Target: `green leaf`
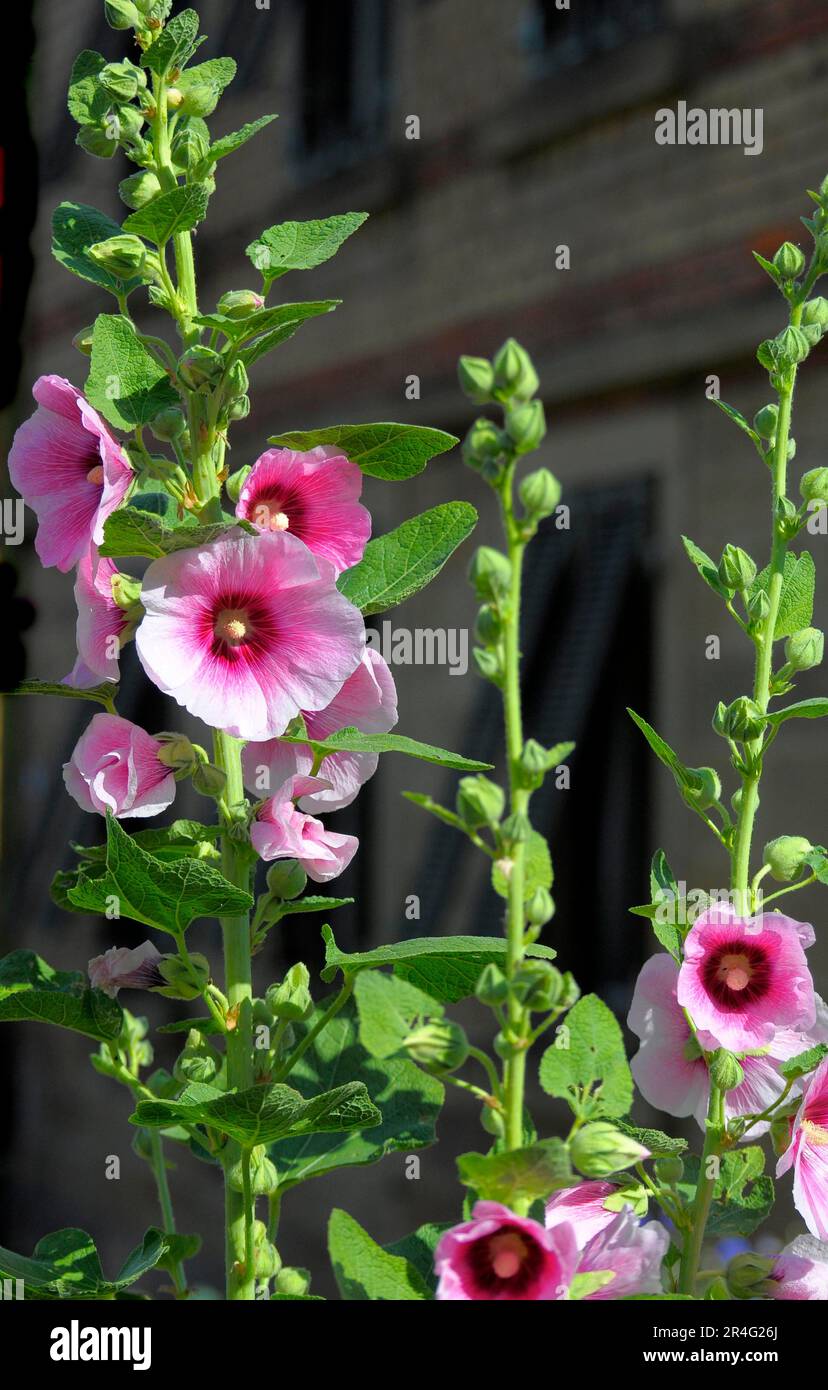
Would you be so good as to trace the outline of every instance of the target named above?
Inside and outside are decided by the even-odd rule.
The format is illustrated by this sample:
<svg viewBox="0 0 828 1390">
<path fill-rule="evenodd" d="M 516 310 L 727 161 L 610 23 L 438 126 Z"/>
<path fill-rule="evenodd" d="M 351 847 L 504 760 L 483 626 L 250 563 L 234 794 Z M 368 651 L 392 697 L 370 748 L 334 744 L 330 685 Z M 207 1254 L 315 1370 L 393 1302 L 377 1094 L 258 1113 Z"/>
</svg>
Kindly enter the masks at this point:
<svg viewBox="0 0 828 1390">
<path fill-rule="evenodd" d="M 582 1110 L 592 1118 L 597 1116 L 622 1117 L 629 1111 L 633 1097 L 632 1078 L 626 1056 L 620 1027 L 614 1015 L 596 995 L 585 995 L 571 1009 L 554 1043 L 543 1053 L 539 1071 L 541 1085 L 547 1093 L 567 1100 L 578 1111 Z"/>
<path fill-rule="evenodd" d="M 722 584 L 718 576 L 717 566 L 712 559 L 691 540 L 687 536 L 682 536 L 683 545 L 688 556 L 707 585 L 718 595 L 725 599 L 729 598 L 729 592 Z"/>
<path fill-rule="evenodd" d="M 421 473 L 430 459 L 453 448 L 458 442 L 457 437 L 439 430 L 406 424 L 379 423 L 362 425 L 340 425 L 318 430 L 290 432 L 269 438 L 270 444 L 304 452 L 320 445 L 338 448 L 367 475 L 390 481 L 400 481 Z"/>
<path fill-rule="evenodd" d="M 141 1100 L 129 1120 L 136 1125 L 163 1128 L 177 1124 L 188 1125 L 203 1124 L 228 1135 L 246 1147 L 269 1143 L 280 1138 L 369 1127 L 380 1123 L 382 1116 L 370 1099 L 364 1084 L 349 1082 L 306 1100 L 290 1086 L 260 1084 L 239 1092 L 225 1093 L 212 1086 L 195 1083 L 187 1087 L 178 1100 Z"/>
<path fill-rule="evenodd" d="M 291 1072 L 290 1082 L 302 1095 L 310 1099 L 330 1087 L 348 1082 L 360 1082 L 381 1114 L 381 1119 L 361 1130 L 338 1134 L 314 1134 L 301 1138 L 281 1140 L 272 1146 L 271 1155 L 279 1173 L 281 1191 L 344 1167 L 373 1164 L 390 1152 L 408 1153 L 434 1143 L 436 1119 L 445 1097 L 442 1082 L 422 1070 L 407 1058 L 375 1059 L 367 1056 L 359 1043 L 356 1010 L 351 1000 L 318 1034 Z M 321 1017 L 322 1006 L 305 1023 L 294 1025 L 299 1042 Z"/>
<path fill-rule="evenodd" d="M 653 912 L 651 923 L 654 934 L 659 942 L 667 950 L 677 963 L 681 963 L 683 938 L 676 921 L 661 921 L 659 913 L 676 918 L 678 913 L 679 897 L 678 886 L 663 850 L 657 850 L 652 861 L 650 873 L 650 884 Z"/>
<path fill-rule="evenodd" d="M 202 115 L 212 114 L 224 90 L 233 80 L 237 71 L 237 65 L 234 59 L 227 56 L 208 60 L 188 69 L 185 81 L 181 85 L 191 89 L 195 87 L 201 88 L 204 95 L 204 89 L 208 89 L 211 94 L 211 105 L 202 111 Z"/>
<path fill-rule="evenodd" d="M 568 1295 L 570 1300 L 577 1301 L 583 1300 L 607 1285 L 617 1276 L 614 1270 L 602 1270 L 600 1271 L 592 1271 L 575 1274 L 569 1287 Z"/>
<path fill-rule="evenodd" d="M 683 786 L 686 780 L 687 769 L 672 749 L 660 735 L 640 716 L 628 707 L 627 712 L 645 737 L 652 750 L 661 762 L 672 772 L 679 786 Z"/>
<path fill-rule="evenodd" d="M 828 1054 L 828 1046 L 820 1043 L 781 1063 L 779 1070 L 783 1078 L 795 1080 L 807 1075 L 818 1067 Z"/>
<path fill-rule="evenodd" d="M 246 253 L 261 274 L 266 285 L 289 271 L 314 268 L 332 257 L 347 238 L 367 220 L 368 213 L 349 213 L 318 220 L 299 222 L 288 222 L 271 227 L 247 247 Z"/>
<path fill-rule="evenodd" d="M 764 1174 L 765 1156 L 759 1145 L 750 1145 L 724 1154 L 721 1159 L 720 1176 L 716 1182 L 707 1227 L 708 1236 L 750 1236 L 766 1218 L 772 1208 L 774 1199 L 774 1187 L 772 1179 Z M 683 1196 L 689 1201 L 695 1191 L 699 1170 L 699 1159 L 693 1155 L 684 1159 L 685 1169 L 684 1176 L 678 1186 Z"/>
<path fill-rule="evenodd" d="M 387 610 L 418 592 L 433 580 L 459 545 L 472 533 L 477 521 L 477 512 L 469 503 L 451 502 L 433 508 L 403 523 L 393 531 L 370 541 L 360 562 L 341 576 L 338 582 L 339 590 L 367 616 Z"/>
<path fill-rule="evenodd" d="M 760 441 L 760 437 L 743 414 L 717 397 L 710 397 L 714 402 L 728 417 L 733 422 L 751 438 L 754 443 L 758 444 Z"/>
<path fill-rule="evenodd" d="M 684 1139 L 672 1137 L 657 1129 L 634 1126 L 621 1119 L 616 1119 L 615 1123 L 617 1128 L 624 1134 L 632 1138 L 648 1149 L 653 1157 L 670 1156 L 680 1156 L 688 1149 L 688 1142 Z"/>
<path fill-rule="evenodd" d="M 198 46 L 197 41 L 199 18 L 195 10 L 189 9 L 174 15 L 159 36 L 144 53 L 142 63 L 157 75 L 164 78 L 172 69 L 182 69 Z"/>
<path fill-rule="evenodd" d="M 0 1022 L 24 1020 L 51 1023 L 99 1041 L 112 1041 L 120 1035 L 124 1013 L 118 1003 L 100 990 L 90 988 L 88 981 L 82 973 L 58 971 L 30 950 L 17 950 L 0 960 Z"/>
<path fill-rule="evenodd" d="M 99 73 L 106 64 L 106 59 L 96 51 L 84 50 L 76 58 L 71 72 L 67 100 L 68 109 L 75 121 L 81 126 L 99 123 L 105 115 L 111 104 L 111 99 L 97 80 Z"/>
<path fill-rule="evenodd" d="M 390 1254 L 375 1242 L 359 1224 L 343 1210 L 335 1208 L 331 1214 L 328 1233 L 329 1251 L 337 1283 L 343 1299 L 349 1301 L 423 1301 L 431 1298 L 430 1290 L 415 1267 L 403 1258 Z"/>
<path fill-rule="evenodd" d="M 123 316 L 101 314 L 95 321 L 92 340 L 91 369 L 86 383 L 85 394 L 92 405 L 112 424 L 125 431 L 147 424 L 165 407 L 178 404 L 179 398 L 164 369 L 140 341 L 132 324 Z M 129 516 L 140 515 L 129 510 Z"/>
<path fill-rule="evenodd" d="M 410 1032 L 412 1023 L 418 1018 L 440 1017 L 443 1013 L 442 1005 L 404 980 L 373 970 L 358 973 L 354 990 L 359 1019 L 359 1041 L 370 1057 L 385 1059 L 399 1053 Z"/>
<path fill-rule="evenodd" d="M 175 234 L 190 230 L 203 220 L 206 214 L 209 197 L 208 189 L 202 183 L 179 186 L 158 196 L 145 206 L 129 215 L 124 221 L 123 230 L 153 242 L 161 248 Z"/>
<path fill-rule="evenodd" d="M 85 280 L 95 284 L 118 296 L 129 294 L 143 283 L 141 277 L 133 277 L 125 281 L 95 263 L 87 254 L 89 248 L 101 241 L 121 234 L 121 226 L 93 207 L 65 200 L 55 209 L 52 222 L 52 253 L 57 261 L 72 273 Z"/>
<path fill-rule="evenodd" d="M 426 1223 L 409 1235 L 384 1247 L 387 1253 L 404 1258 L 418 1271 L 429 1290 L 433 1292 L 436 1288 L 437 1281 L 434 1266 L 434 1255 L 442 1235 L 451 1228 L 451 1223 Z"/>
<path fill-rule="evenodd" d="M 107 813 L 107 853 L 104 873 L 94 878 L 82 866 L 76 887 L 68 889 L 68 898 L 74 906 L 92 912 L 105 912 L 115 903 L 121 915 L 180 937 L 193 920 L 203 917 L 233 916 L 246 911 L 252 906 L 252 896 L 231 883 L 201 859 L 189 858 L 166 862 L 148 853 L 127 834 L 112 815 Z"/>
<path fill-rule="evenodd" d="M 525 872 L 524 897 L 527 901 L 538 888 L 551 889 L 553 882 L 553 871 L 548 843 L 538 831 L 531 830 L 525 845 Z M 492 865 L 491 878 L 493 888 L 503 899 L 508 898 L 509 890 L 509 882 L 498 862 L 494 861 Z"/>
<path fill-rule="evenodd" d="M 141 556 L 153 559 L 173 552 L 207 545 L 238 529 L 256 535 L 255 529 L 249 524 L 235 520 L 204 525 L 184 525 L 173 528 L 168 527 L 161 518 L 151 513 L 122 508 L 112 513 L 104 525 L 104 540 L 99 550 L 100 555 L 112 557 Z"/>
<path fill-rule="evenodd" d="M 571 1185 L 574 1179 L 565 1142 L 559 1138 L 553 1138 L 503 1153 L 465 1153 L 457 1159 L 460 1181 L 473 1189 L 480 1199 L 497 1201 L 513 1208 L 515 1201 L 545 1199 L 553 1190 Z"/>
<path fill-rule="evenodd" d="M 213 860 L 221 857 L 215 843 L 221 832 L 219 824 L 205 825 L 189 819 L 179 819 L 167 826 L 155 827 L 135 832 L 131 836 L 132 841 L 160 859 L 192 858 Z M 80 858 L 87 861 L 105 863 L 107 850 L 106 844 L 90 846 L 73 845 Z"/>
<path fill-rule="evenodd" d="M 815 569 L 813 560 L 809 552 L 805 551 L 798 556 L 789 553 L 785 555 L 781 596 L 774 634 L 774 641 L 786 637 L 802 628 L 810 626 L 813 614 L 815 583 Z M 770 567 L 766 567 L 757 577 L 751 589 L 751 595 L 761 590 L 767 592 L 770 579 Z"/>
<path fill-rule="evenodd" d="M 118 686 L 115 682 L 106 681 L 90 688 L 82 689 L 55 682 L 47 682 L 30 679 L 22 682 L 11 694 L 16 695 L 47 695 L 75 699 L 88 700 L 99 703 L 109 710 L 118 692 Z"/>
<path fill-rule="evenodd" d="M 778 725 L 792 718 L 800 718 L 813 719 L 828 716 L 828 699 L 824 697 L 814 697 L 797 702 L 790 706 L 770 712 L 767 716 L 768 722 L 773 725 Z"/>
<path fill-rule="evenodd" d="M 335 310 L 342 301 L 330 299 L 324 300 L 283 304 L 254 311 L 244 319 L 234 319 L 227 315 L 217 312 L 198 316 L 194 322 L 202 326 L 221 332 L 236 343 L 241 343 L 249 339 L 289 327 L 292 334 L 305 319 L 323 315 Z"/>
<path fill-rule="evenodd" d="M 276 115 L 271 114 L 263 116 L 252 122 L 246 124 L 238 130 L 221 137 L 211 145 L 204 160 L 204 164 L 212 164 L 232 153 L 242 146 L 260 130 L 276 119 Z"/>
<path fill-rule="evenodd" d="M 341 907 L 354 904 L 355 898 L 336 898 L 312 894 L 302 898 L 281 901 L 271 898 L 267 903 L 263 918 L 257 930 L 257 936 L 263 936 L 267 929 L 287 917 L 297 914 L 332 911 Z"/>
<path fill-rule="evenodd" d="M 151 1269 L 161 1264 L 169 1249 L 168 1236 L 153 1227 L 147 1231 L 141 1245 L 131 1252 L 115 1279 L 110 1281 L 104 1277 L 93 1238 L 85 1231 L 68 1227 L 46 1236 L 37 1244 L 31 1257 L 21 1256 L 0 1247 L 0 1279 L 23 1280 L 25 1300 L 95 1300 L 113 1297 L 133 1284 Z"/>
<path fill-rule="evenodd" d="M 446 750 L 414 740 L 403 735 L 387 734 L 366 734 L 355 728 L 345 728 L 320 740 L 313 739 L 306 735 L 282 735 L 279 741 L 310 747 L 315 753 L 330 754 L 341 751 L 379 754 L 389 752 L 401 753 L 430 763 L 463 771 L 481 771 L 490 769 L 492 765 L 463 757 Z"/>
<path fill-rule="evenodd" d="M 370 951 L 347 954 L 340 951 L 336 944 L 330 927 L 326 924 L 321 931 L 326 947 L 326 960 L 320 976 L 325 981 L 331 981 L 339 970 L 350 976 L 360 970 L 392 965 L 396 975 L 443 1003 L 453 1003 L 472 995 L 484 966 L 490 963 L 504 964 L 508 945 L 503 938 L 495 937 L 458 936 L 415 938 L 382 946 Z M 526 951 L 527 956 L 551 960 L 556 957 L 553 949 L 535 944 Z"/>
</svg>

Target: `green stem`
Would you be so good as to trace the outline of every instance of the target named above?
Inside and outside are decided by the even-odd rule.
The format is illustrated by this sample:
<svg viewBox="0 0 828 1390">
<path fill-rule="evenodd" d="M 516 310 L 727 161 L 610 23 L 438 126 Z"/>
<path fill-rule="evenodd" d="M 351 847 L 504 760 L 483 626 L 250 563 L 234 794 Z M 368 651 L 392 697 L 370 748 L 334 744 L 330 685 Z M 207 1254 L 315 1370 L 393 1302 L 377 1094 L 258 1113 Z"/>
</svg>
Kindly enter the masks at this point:
<svg viewBox="0 0 828 1390">
<path fill-rule="evenodd" d="M 691 1212 L 691 1224 L 684 1241 L 681 1259 L 678 1291 L 692 1296 L 695 1292 L 697 1272 L 715 1185 L 715 1176 L 708 1176 L 710 1159 L 718 1156 L 724 1122 L 724 1096 L 721 1090 L 711 1082 L 704 1146 L 700 1163 L 699 1177 Z"/>
<path fill-rule="evenodd" d="M 169 1234 L 175 1234 L 176 1227 L 168 1179 L 161 1135 L 157 1129 L 148 1129 L 146 1132 L 149 1138 L 152 1166 L 155 1177 L 162 1217 L 162 1229 Z M 170 1272 L 177 1297 L 183 1297 L 187 1291 L 186 1280 L 180 1260 L 171 1261 Z"/>
<path fill-rule="evenodd" d="M 341 989 L 327 1009 L 320 1016 L 294 1049 L 279 1067 L 274 1076 L 274 1082 L 281 1082 L 288 1076 L 296 1064 L 312 1044 L 315 1039 L 342 1008 L 352 993 L 354 984 L 354 976 L 347 976 Z"/>
</svg>

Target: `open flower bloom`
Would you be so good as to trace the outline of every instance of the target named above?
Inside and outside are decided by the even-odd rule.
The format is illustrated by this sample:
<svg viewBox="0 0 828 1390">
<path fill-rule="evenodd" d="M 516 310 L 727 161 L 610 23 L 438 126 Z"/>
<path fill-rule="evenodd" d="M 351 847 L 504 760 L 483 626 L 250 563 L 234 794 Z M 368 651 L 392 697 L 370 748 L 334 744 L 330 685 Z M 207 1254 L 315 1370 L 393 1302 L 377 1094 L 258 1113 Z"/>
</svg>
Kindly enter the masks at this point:
<svg viewBox="0 0 828 1390">
<path fill-rule="evenodd" d="M 387 733 L 397 721 L 396 689 L 390 670 L 381 655 L 371 648 L 365 648 L 360 664 L 328 706 L 317 713 L 303 711 L 308 732 L 313 738 L 322 739 L 343 728 L 352 726 L 364 733 Z M 321 765 L 327 788 L 302 798 L 299 804 L 306 811 L 332 811 L 351 804 L 363 784 L 376 772 L 379 756 L 375 754 L 339 752 L 328 756 Z M 242 757 L 246 787 L 252 791 L 261 793 L 281 784 L 294 774 L 310 774 L 314 760 L 310 747 L 270 741 L 247 744 Z"/>
<path fill-rule="evenodd" d="M 661 1269 L 670 1241 L 667 1229 L 658 1221 L 639 1223 L 630 1207 L 626 1207 L 610 1224 L 593 1236 L 582 1246 L 576 1270 L 578 1274 L 608 1272 L 613 1277 L 600 1287 L 585 1295 L 587 1300 L 615 1300 L 634 1294 L 658 1293 L 662 1291 Z M 575 1226 L 576 1241 L 581 1244 L 582 1232 Z"/>
<path fill-rule="evenodd" d="M 615 1221 L 619 1213 L 618 1207 L 609 1211 L 605 1205 L 607 1199 L 614 1198 L 619 1190 L 617 1184 L 596 1180 L 582 1182 L 557 1192 L 547 1202 L 545 1212 L 545 1225 L 548 1230 L 565 1222 L 573 1227 L 579 1248 L 583 1248 L 590 1239 L 603 1231 Z"/>
<path fill-rule="evenodd" d="M 455 1226 L 441 1237 L 435 1252 L 435 1269 L 438 1277 L 437 1300 L 454 1301 L 488 1300 L 544 1301 L 565 1299 L 574 1273 L 577 1260 L 577 1248 L 571 1227 L 564 1223 L 549 1231 L 533 1220 L 517 1216 L 499 1202 L 477 1201 L 470 1220 Z"/>
<path fill-rule="evenodd" d="M 317 882 L 326 882 L 342 873 L 354 856 L 359 844 L 357 837 L 328 831 L 321 821 L 299 810 L 294 803 L 299 797 L 324 791 L 328 785 L 322 778 L 294 776 L 286 781 L 276 794 L 260 807 L 250 830 L 251 843 L 261 858 L 267 861 L 284 858 L 297 859 L 310 878 Z"/>
<path fill-rule="evenodd" d="M 330 561 L 338 574 L 360 562 L 371 531 L 371 514 L 359 502 L 362 486 L 362 473 L 358 466 L 333 447 L 319 446 L 308 452 L 297 452 L 283 448 L 270 449 L 260 456 L 244 482 L 236 508 L 236 515 L 249 521 L 265 532 L 288 532 L 302 540 L 314 554 Z"/>
<path fill-rule="evenodd" d="M 78 611 L 76 634 L 78 658 L 72 671 L 63 682 L 78 688 L 88 688 L 104 680 L 117 681 L 119 677 L 119 637 L 130 624 L 126 613 L 113 599 L 111 580 L 119 571 L 111 559 L 100 556 L 93 545 L 78 563 L 74 592 Z"/>
<path fill-rule="evenodd" d="M 39 522 L 34 548 L 45 567 L 55 566 L 65 573 L 88 552 L 90 540 L 101 544 L 105 519 L 122 503 L 134 476 L 125 453 L 103 421 L 78 390 L 60 376 L 41 376 L 32 389 L 39 408 L 17 431 L 7 460 L 12 483 L 36 514 Z"/>
<path fill-rule="evenodd" d="M 83 810 L 105 814 L 110 810 L 117 818 L 154 816 L 174 802 L 176 787 L 172 770 L 158 761 L 162 743 L 128 720 L 108 713 L 99 713 L 94 716 L 63 769 L 64 781 L 68 791 Z"/>
<path fill-rule="evenodd" d="M 677 1000 L 689 1013 L 697 1029 L 711 1033 L 722 1047 L 738 1052 L 765 1047 L 780 1027 L 806 1031 L 815 1023 L 815 1003 L 813 983 L 803 950 L 814 941 L 813 927 L 772 911 L 747 919 L 739 918 L 729 905 L 718 905 L 702 913 L 684 940 L 685 958 L 678 975 Z"/>
<path fill-rule="evenodd" d="M 800 1236 L 788 1244 L 775 1258 L 768 1278 L 762 1287 L 762 1292 L 772 1299 L 796 1301 L 828 1301 L 828 1244 L 808 1236 Z"/>
<path fill-rule="evenodd" d="M 362 614 L 336 590 L 334 568 L 285 531 L 259 535 L 235 534 L 207 546 L 175 552 L 151 563 L 144 578 L 141 600 L 146 612 L 135 637 L 139 658 L 148 676 L 158 687 L 206 723 L 243 739 L 264 740 L 278 736 L 301 710 L 317 711 L 327 706 L 359 664 L 365 644 Z"/>
<path fill-rule="evenodd" d="M 794 1167 L 793 1191 L 794 1202 L 812 1235 L 822 1240 L 828 1240 L 828 1057 L 821 1062 L 808 1084 L 793 1127 L 791 1144 L 779 1160 L 777 1167 L 777 1177 Z"/>
<path fill-rule="evenodd" d="M 147 941 L 135 949 L 123 947 L 112 947 L 103 954 L 89 961 L 88 970 L 91 986 L 100 990 L 114 998 L 122 988 L 147 989 L 165 984 L 165 980 L 157 966 L 162 957 L 151 941 Z"/>
</svg>

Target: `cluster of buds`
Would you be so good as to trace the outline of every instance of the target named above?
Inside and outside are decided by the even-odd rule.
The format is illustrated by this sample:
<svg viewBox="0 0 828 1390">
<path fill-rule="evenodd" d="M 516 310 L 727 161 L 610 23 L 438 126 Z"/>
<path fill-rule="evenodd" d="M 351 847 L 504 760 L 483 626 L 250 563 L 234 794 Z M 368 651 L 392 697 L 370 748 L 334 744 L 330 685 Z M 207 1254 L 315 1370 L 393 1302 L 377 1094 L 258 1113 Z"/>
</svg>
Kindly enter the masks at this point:
<svg viewBox="0 0 828 1390">
<path fill-rule="evenodd" d="M 217 799 L 223 795 L 227 777 L 221 769 L 209 761 L 208 754 L 201 746 L 193 743 L 185 734 L 164 731 L 155 736 L 163 745 L 158 755 L 159 761 L 173 770 L 177 781 L 191 779 L 194 790 L 207 797 Z"/>
<path fill-rule="evenodd" d="M 535 398 L 540 381 L 529 354 L 516 340 L 509 338 L 492 359 L 462 356 L 458 368 L 460 385 L 465 394 L 478 405 L 497 404 L 503 407 L 503 423 L 501 429 L 484 416 L 473 423 L 464 443 L 464 461 L 496 487 L 508 464 L 518 457 L 538 449 L 547 431 L 542 402 Z M 540 508 L 548 504 L 548 492 L 544 496 L 536 495 L 535 499 Z M 550 515 L 558 503 L 556 499 L 543 515 Z"/>
</svg>

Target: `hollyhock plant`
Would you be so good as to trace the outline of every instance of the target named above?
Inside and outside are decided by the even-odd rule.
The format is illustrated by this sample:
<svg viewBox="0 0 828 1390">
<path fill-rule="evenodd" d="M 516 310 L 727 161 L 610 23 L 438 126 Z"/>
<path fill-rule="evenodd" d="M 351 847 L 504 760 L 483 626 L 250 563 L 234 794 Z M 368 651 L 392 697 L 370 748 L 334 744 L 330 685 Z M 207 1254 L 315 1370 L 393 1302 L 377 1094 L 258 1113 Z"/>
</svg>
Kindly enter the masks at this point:
<svg viewBox="0 0 828 1390">
<path fill-rule="evenodd" d="M 576 1268 L 577 1249 L 572 1228 L 564 1223 L 549 1231 L 533 1220 L 519 1216 L 497 1201 L 478 1201 L 474 1207 L 471 1220 L 461 1223 L 442 1235 L 435 1251 L 435 1269 L 438 1281 L 436 1299 L 446 1301 L 547 1301 L 565 1299 Z"/>
<path fill-rule="evenodd" d="M 123 947 L 113 947 L 89 961 L 88 972 L 91 986 L 115 998 L 121 989 L 147 989 L 165 984 L 165 978 L 157 967 L 162 957 L 151 941 L 146 941 L 134 949 Z"/>
<path fill-rule="evenodd" d="M 357 837 L 328 831 L 321 821 L 298 809 L 294 803 L 329 790 L 329 784 L 321 777 L 297 776 L 290 777 L 258 810 L 250 831 L 251 844 L 263 860 L 295 859 L 315 882 L 326 882 L 342 873 L 354 856 L 359 844 Z"/>
<path fill-rule="evenodd" d="M 366 647 L 359 665 L 327 707 L 317 712 L 302 711 L 308 733 L 313 739 L 323 739 L 343 728 L 354 727 L 364 733 L 387 733 L 397 722 L 397 695 L 393 677 L 383 657 L 372 648 Z M 324 779 L 329 786 L 301 798 L 299 804 L 303 811 L 333 811 L 349 805 L 376 770 L 379 759 L 377 754 L 343 752 L 330 753 L 324 760 Z M 309 775 L 315 762 L 310 747 L 270 740 L 247 745 L 242 756 L 245 784 L 253 792 L 282 784 L 293 774 Z"/>
<path fill-rule="evenodd" d="M 92 545 L 78 563 L 75 587 L 75 596 L 78 613 L 76 636 L 78 656 L 72 671 L 65 679 L 65 683 L 81 688 L 90 687 L 103 680 L 117 682 L 119 678 L 119 651 L 126 634 L 133 626 L 133 621 L 113 597 L 112 579 L 118 576 L 118 569 L 111 559 L 99 555 Z"/>
<path fill-rule="evenodd" d="M 301 710 L 319 710 L 328 705 L 359 664 L 364 647 L 364 625 L 360 612 L 336 590 L 333 567 L 285 531 L 254 536 L 236 533 L 207 547 L 181 550 L 152 562 L 144 577 L 141 599 L 146 614 L 136 634 L 137 653 L 146 673 L 158 687 L 206 723 L 243 739 L 264 740 L 280 734 Z"/>
<path fill-rule="evenodd" d="M 32 389 L 38 410 L 17 431 L 8 458 L 10 480 L 39 518 L 35 547 L 42 564 L 67 571 L 87 554 L 90 542 L 102 543 L 104 522 L 123 501 L 135 477 L 125 452 L 99 415 L 79 391 L 62 377 L 50 375 L 39 378 Z"/>
<path fill-rule="evenodd" d="M 680 969 L 676 994 L 679 1005 L 688 1010 L 697 1028 L 714 1036 L 720 1045 L 738 1052 L 763 1047 L 772 1040 L 778 1027 L 807 1030 L 815 1023 L 816 1009 L 813 982 L 804 951 L 814 940 L 813 928 L 776 912 L 742 919 L 728 906 L 719 905 L 701 914 L 690 930 L 684 942 L 684 959 Z"/>
<path fill-rule="evenodd" d="M 828 1058 L 824 1058 L 816 1070 L 806 1089 L 793 1127 L 790 1144 L 777 1163 L 777 1177 L 792 1169 L 794 1174 L 793 1189 L 794 1202 L 811 1234 L 821 1240 L 828 1240 Z"/>
<path fill-rule="evenodd" d="M 304 542 L 312 552 L 331 563 L 338 574 L 361 561 L 371 530 L 371 515 L 359 501 L 362 489 L 362 473 L 356 464 L 330 446 L 318 446 L 306 453 L 283 448 L 269 449 L 258 458 L 243 484 L 235 510 L 238 517 L 247 520 L 264 532 L 287 532 Z"/>
<path fill-rule="evenodd" d="M 164 744 L 127 719 L 106 712 L 95 715 L 76 745 L 70 759 L 63 767 L 64 782 L 68 791 L 82 809 L 104 815 L 109 811 L 118 818 L 154 816 L 169 806 L 175 798 L 176 788 L 174 773 L 159 758 Z"/>
</svg>

